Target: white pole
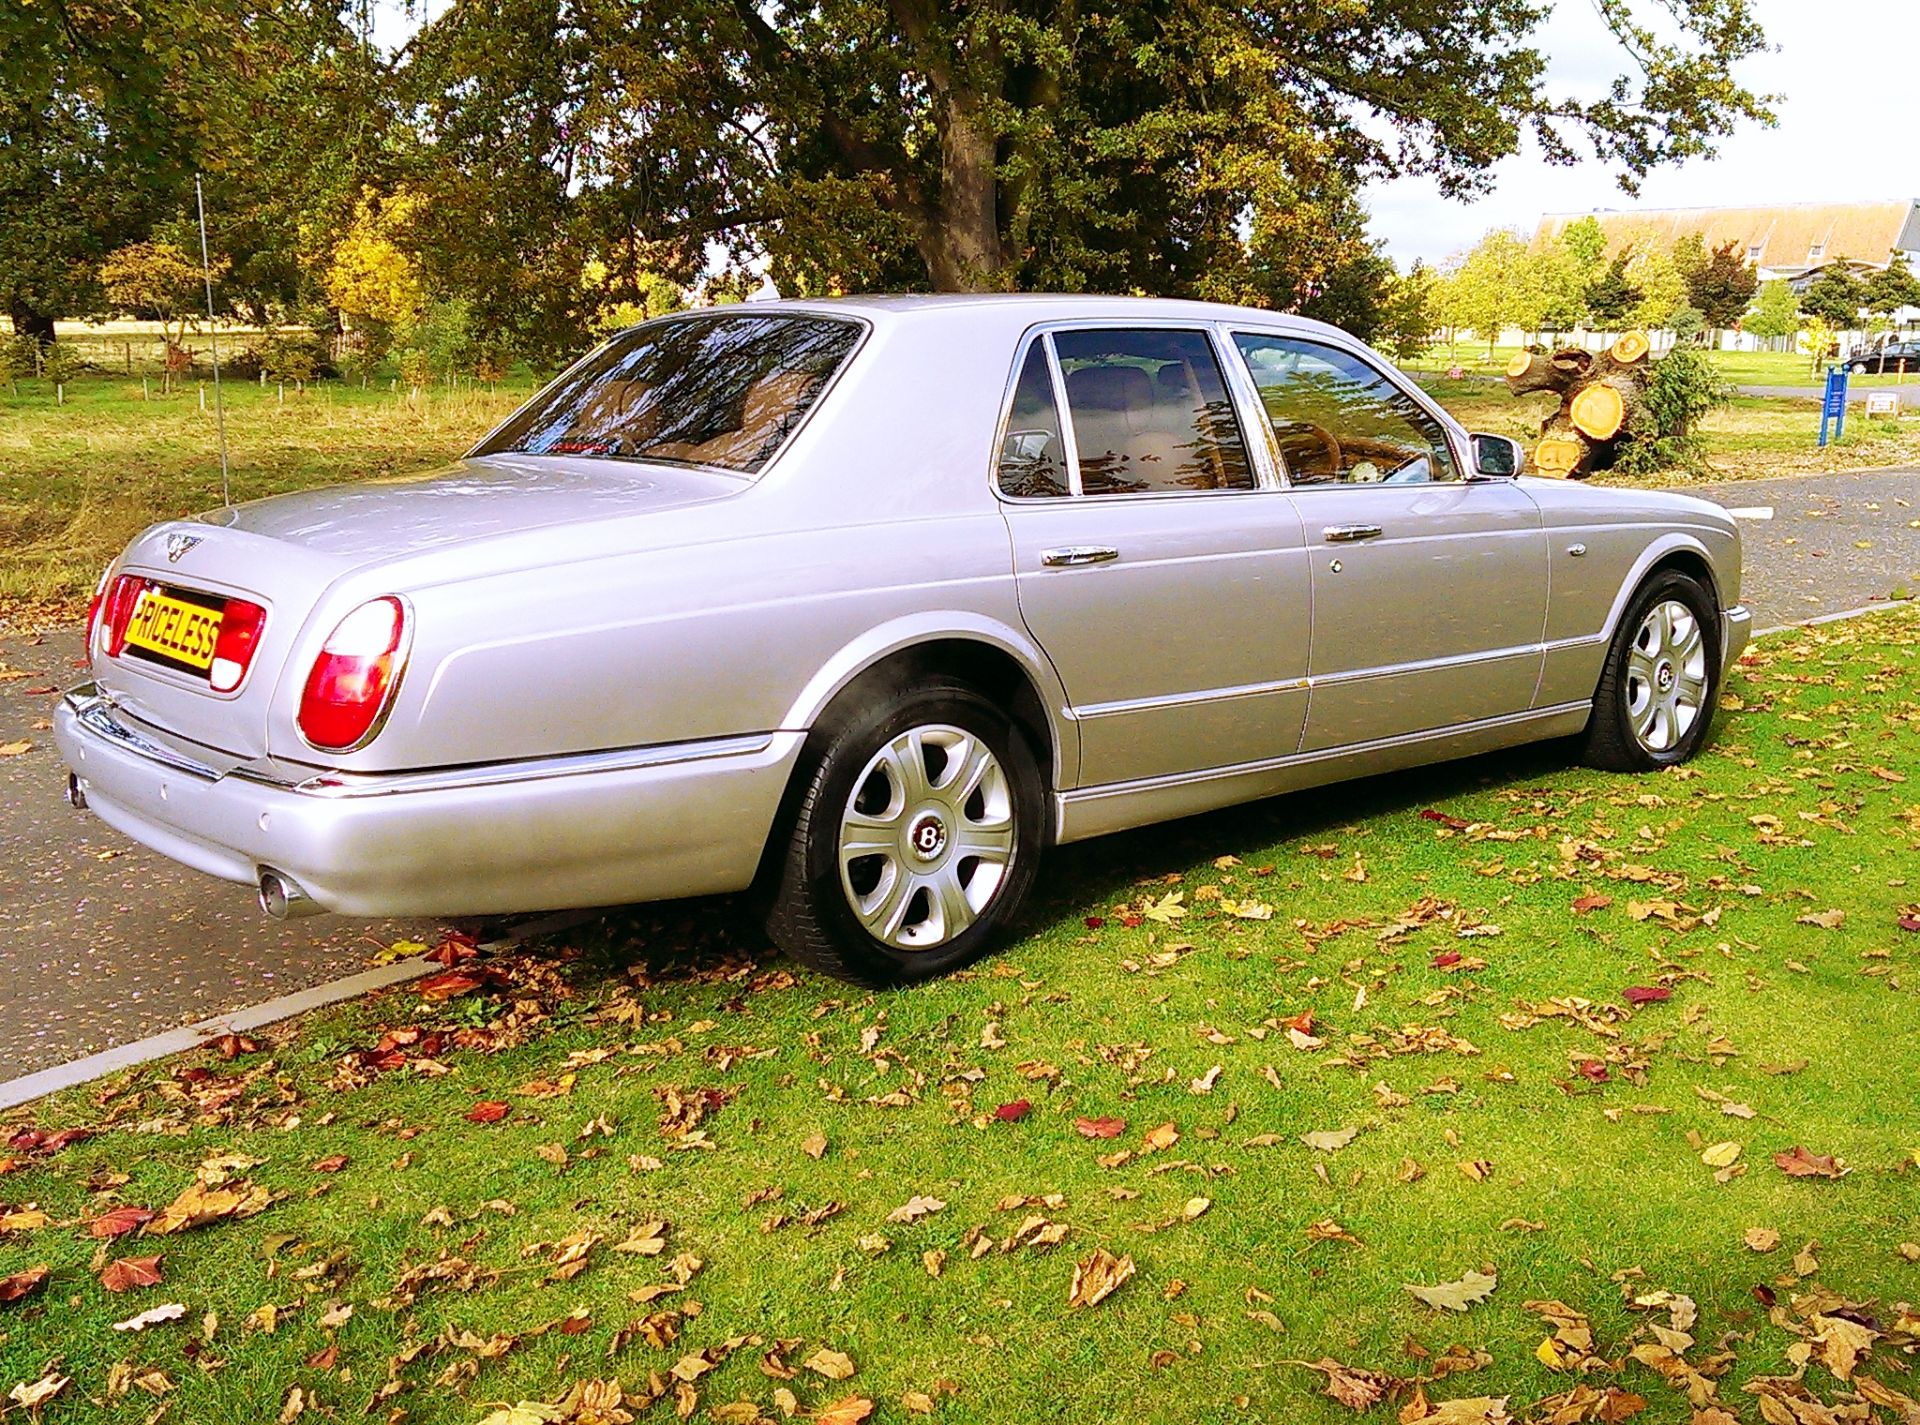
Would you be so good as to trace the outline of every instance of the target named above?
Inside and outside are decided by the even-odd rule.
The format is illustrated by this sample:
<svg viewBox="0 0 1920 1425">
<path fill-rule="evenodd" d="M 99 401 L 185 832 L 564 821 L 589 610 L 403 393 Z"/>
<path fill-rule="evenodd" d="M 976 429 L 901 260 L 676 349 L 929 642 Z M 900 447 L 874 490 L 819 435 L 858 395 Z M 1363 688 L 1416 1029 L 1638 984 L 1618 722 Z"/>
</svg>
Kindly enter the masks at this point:
<svg viewBox="0 0 1920 1425">
<path fill-rule="evenodd" d="M 221 390 L 217 332 L 211 278 L 201 177 L 195 174 L 196 201 L 199 223 L 207 304 L 215 394 L 215 402 L 222 478 L 223 504 L 231 506 L 229 465 Z M 204 409 L 204 388 L 201 401 Z"/>
</svg>

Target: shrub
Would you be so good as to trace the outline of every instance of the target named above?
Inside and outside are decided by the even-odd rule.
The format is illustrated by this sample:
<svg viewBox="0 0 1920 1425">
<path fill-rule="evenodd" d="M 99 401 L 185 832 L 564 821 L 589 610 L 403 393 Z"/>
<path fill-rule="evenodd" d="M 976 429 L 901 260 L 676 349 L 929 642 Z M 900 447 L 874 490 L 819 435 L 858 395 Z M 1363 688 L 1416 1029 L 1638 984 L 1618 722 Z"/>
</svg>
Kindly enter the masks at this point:
<svg viewBox="0 0 1920 1425">
<path fill-rule="evenodd" d="M 1682 343 L 1653 365 L 1648 375 L 1643 400 L 1636 409 L 1616 460 L 1616 468 L 1632 475 L 1673 468 L 1699 468 L 1703 443 L 1696 428 L 1700 419 L 1730 403 L 1733 392 L 1702 348 Z"/>
<path fill-rule="evenodd" d="M 66 384 L 79 374 L 84 364 L 76 350 L 66 343 L 56 341 L 44 347 L 41 361 L 43 375 L 57 386 Z"/>
<path fill-rule="evenodd" d="M 260 348 L 260 367 L 269 381 L 300 383 L 313 381 L 322 374 L 327 364 L 327 354 L 324 342 L 316 333 L 305 331 L 277 331 L 268 335 Z"/>
<path fill-rule="evenodd" d="M 6 381 L 10 387 L 18 380 L 32 378 L 39 372 L 40 348 L 37 339 L 30 335 L 22 333 L 8 336 L 0 340 L 0 380 Z"/>
</svg>

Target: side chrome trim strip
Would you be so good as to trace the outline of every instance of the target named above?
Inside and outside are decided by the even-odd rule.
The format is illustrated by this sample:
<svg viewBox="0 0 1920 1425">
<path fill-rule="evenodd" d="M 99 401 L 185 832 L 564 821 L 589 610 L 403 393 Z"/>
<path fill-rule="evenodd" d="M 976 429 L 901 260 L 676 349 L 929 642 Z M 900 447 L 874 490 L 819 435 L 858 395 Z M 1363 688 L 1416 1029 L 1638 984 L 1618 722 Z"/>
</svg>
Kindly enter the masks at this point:
<svg viewBox="0 0 1920 1425">
<path fill-rule="evenodd" d="M 1199 771 L 1072 790 L 1058 794 L 1061 803 L 1083 803 L 1282 770 L 1465 735 L 1474 732 L 1522 725 L 1535 721 L 1543 721 L 1590 708 L 1590 703 L 1582 699 L 1542 708 L 1412 733 Z"/>
<path fill-rule="evenodd" d="M 1079 719 L 1090 719 L 1263 696 L 1281 692 L 1308 689 L 1312 683 L 1306 678 L 1292 678 L 1261 683 L 1206 690 L 1198 693 L 1175 693 L 1146 698 L 1114 701 L 1077 707 L 1070 711 Z"/>
</svg>

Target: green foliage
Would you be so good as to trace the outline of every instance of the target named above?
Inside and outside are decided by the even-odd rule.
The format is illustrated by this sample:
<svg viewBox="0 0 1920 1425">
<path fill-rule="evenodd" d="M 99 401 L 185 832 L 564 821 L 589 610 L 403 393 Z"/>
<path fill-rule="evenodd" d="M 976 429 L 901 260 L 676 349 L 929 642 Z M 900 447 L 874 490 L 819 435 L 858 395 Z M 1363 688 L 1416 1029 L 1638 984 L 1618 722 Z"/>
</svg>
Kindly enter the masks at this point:
<svg viewBox="0 0 1920 1425">
<path fill-rule="evenodd" d="M 1640 474 L 1669 469 L 1697 469 L 1702 465 L 1703 444 L 1698 425 L 1708 414 L 1729 404 L 1734 393 L 1707 353 L 1698 347 L 1684 342 L 1674 347 L 1649 369 L 1643 399 L 1616 454 L 1616 467 L 1626 474 Z"/>
<path fill-rule="evenodd" d="M 1685 280 L 1673 254 L 1655 247 L 1634 254 L 1627 265 L 1626 274 L 1638 297 L 1628 312 L 1628 324 L 1632 327 L 1647 330 L 1667 330 L 1686 298 Z"/>
<path fill-rule="evenodd" d="M 41 350 L 39 342 L 30 335 L 23 332 L 0 336 L 0 380 L 6 381 L 11 389 L 19 380 L 31 378 L 38 373 Z"/>
<path fill-rule="evenodd" d="M 1799 327 L 1799 299 L 1785 279 L 1777 279 L 1761 284 L 1751 312 L 1742 320 L 1743 329 L 1757 337 L 1775 339 L 1792 335 Z"/>
<path fill-rule="evenodd" d="M 429 381 L 473 373 L 481 358 L 480 344 L 477 339 L 468 303 L 460 299 L 447 299 L 428 303 L 408 333 L 408 347 L 401 355 L 402 377 L 411 385 L 424 385 Z"/>
<path fill-rule="evenodd" d="M 1800 297 L 1800 309 L 1803 314 L 1821 318 L 1834 330 L 1844 330 L 1858 325 L 1865 298 L 1861 283 L 1844 264 L 1834 263 L 1823 269 Z"/>
<path fill-rule="evenodd" d="M 1596 328 L 1603 330 L 1620 330 L 1632 324 L 1632 315 L 1641 300 L 1641 292 L 1628 275 L 1631 251 L 1623 251 L 1616 256 L 1590 285 L 1586 294 L 1590 318 Z"/>
<path fill-rule="evenodd" d="M 1904 258 L 1895 258 L 1887 268 L 1868 277 L 1862 287 L 1862 305 L 1869 311 L 1881 316 L 1888 316 L 1904 307 L 1920 307 L 1920 278 L 1913 274 Z"/>
<path fill-rule="evenodd" d="M 1701 313 L 1707 327 L 1713 330 L 1729 328 L 1739 322 L 1753 300 L 1759 285 L 1758 274 L 1737 250 L 1737 244 L 1731 241 L 1707 253 L 1702 253 L 1697 261 L 1680 261 L 1687 302 Z"/>
<path fill-rule="evenodd" d="M 1637 62 L 1606 97 L 1589 103 L 1542 84 L 1547 58 L 1528 41 L 1538 16 L 1515 0 L 1396 0 L 1355 9 L 1299 0 L 1249 6 L 1205 0 L 1176 12 L 1147 0 L 1088 8 L 860 1 L 825 7 L 763 7 L 708 0 L 646 0 L 620 7 L 565 0 L 450 7 L 412 45 L 402 78 L 419 121 L 415 186 L 429 199 L 417 240 L 434 290 L 468 297 L 476 318 L 528 351 L 565 350 L 598 315 L 580 296 L 586 265 L 606 263 L 611 291 L 649 270 L 689 284 L 714 246 L 736 269 L 762 262 L 785 290 L 816 293 L 887 288 L 1108 290 L 1175 295 L 1250 293 L 1274 306 L 1370 310 L 1383 284 L 1367 254 L 1356 195 L 1365 181 L 1394 173 L 1428 173 L 1447 192 L 1469 192 L 1531 132 L 1558 157 L 1589 147 L 1631 179 L 1653 166 L 1709 151 L 1733 121 L 1765 112 L 1730 67 L 1764 43 L 1744 0 L 1693 0 L 1659 36 L 1644 32 L 1621 5 L 1602 14 Z"/>
<path fill-rule="evenodd" d="M 45 346 L 42 353 L 41 366 L 43 376 L 56 386 L 63 385 L 73 380 L 85 366 L 79 354 L 70 343 L 57 340 Z"/>
<path fill-rule="evenodd" d="M 328 355 L 325 341 L 317 334 L 307 330 L 274 331 L 259 347 L 259 366 L 266 379 L 273 382 L 300 383 L 314 381 L 328 365 Z"/>
<path fill-rule="evenodd" d="M 1381 319 L 1375 340 L 1399 362 L 1406 363 L 1418 358 L 1426 351 L 1439 324 L 1435 309 L 1435 282 L 1432 272 L 1417 259 L 1408 272 L 1393 278 L 1381 307 Z"/>
</svg>

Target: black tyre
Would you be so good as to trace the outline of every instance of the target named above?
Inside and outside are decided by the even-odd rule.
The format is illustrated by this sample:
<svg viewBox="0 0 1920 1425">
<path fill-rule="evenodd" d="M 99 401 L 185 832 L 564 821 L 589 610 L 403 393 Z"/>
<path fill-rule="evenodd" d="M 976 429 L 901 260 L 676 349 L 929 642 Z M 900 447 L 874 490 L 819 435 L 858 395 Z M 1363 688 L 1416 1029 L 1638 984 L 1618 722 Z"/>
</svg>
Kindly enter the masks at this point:
<svg viewBox="0 0 1920 1425">
<path fill-rule="evenodd" d="M 1584 760 L 1593 767 L 1622 772 L 1652 771 L 1686 761 L 1705 743 L 1719 691 L 1722 639 L 1720 612 L 1712 593 L 1698 581 L 1675 570 L 1659 571 L 1644 584 L 1628 606 L 1613 640 L 1595 696 L 1594 709 L 1585 737 Z"/>
<path fill-rule="evenodd" d="M 836 977 L 876 987 L 925 979 L 964 964 L 990 949 L 1016 915 L 1031 888 L 1046 839 L 1045 783 L 1027 737 L 1002 710 L 965 685 L 938 678 L 907 688 L 888 688 L 831 718 L 810 740 L 795 789 L 762 876 L 768 933 L 785 952 Z"/>
</svg>

